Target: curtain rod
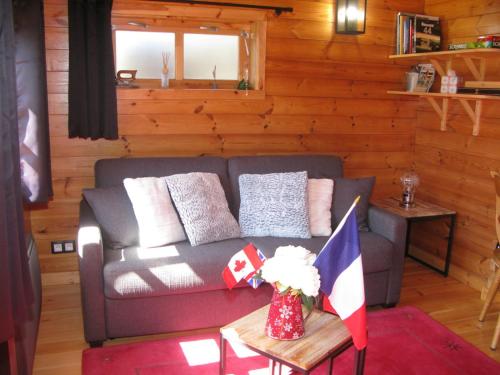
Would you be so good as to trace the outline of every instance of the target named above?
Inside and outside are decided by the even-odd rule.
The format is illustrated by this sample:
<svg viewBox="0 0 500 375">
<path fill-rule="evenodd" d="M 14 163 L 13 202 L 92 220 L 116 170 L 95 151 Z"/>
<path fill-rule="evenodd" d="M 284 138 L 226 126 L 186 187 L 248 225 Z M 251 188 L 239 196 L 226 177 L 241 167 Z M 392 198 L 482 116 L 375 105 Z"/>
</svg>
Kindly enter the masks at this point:
<svg viewBox="0 0 500 375">
<path fill-rule="evenodd" d="M 197 5 L 208 5 L 230 7 L 235 7 L 256 9 L 273 10 L 277 16 L 284 12 L 293 12 L 293 7 L 286 7 L 270 6 L 250 4 L 241 4 L 225 2 L 208 1 L 190 0 L 152 0 L 150 1 L 160 2 L 181 3 Z"/>
</svg>

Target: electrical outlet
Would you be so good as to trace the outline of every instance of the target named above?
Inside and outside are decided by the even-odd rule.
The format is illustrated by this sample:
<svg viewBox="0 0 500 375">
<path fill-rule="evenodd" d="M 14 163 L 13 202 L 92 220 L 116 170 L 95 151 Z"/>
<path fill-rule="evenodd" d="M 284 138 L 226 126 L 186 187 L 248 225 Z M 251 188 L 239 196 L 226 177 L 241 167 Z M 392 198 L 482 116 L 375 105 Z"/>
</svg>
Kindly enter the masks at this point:
<svg viewBox="0 0 500 375">
<path fill-rule="evenodd" d="M 76 245 L 74 240 L 61 240 L 59 241 L 52 241 L 51 244 L 51 250 L 53 254 L 67 253 L 76 251 Z"/>
<path fill-rule="evenodd" d="M 75 241 L 71 240 L 66 240 L 68 241 L 63 241 L 63 248 L 64 252 L 74 252 L 75 250 Z"/>
<path fill-rule="evenodd" d="M 51 252 L 54 254 L 58 254 L 63 252 L 63 245 L 62 241 L 52 241 L 51 244 Z"/>
</svg>

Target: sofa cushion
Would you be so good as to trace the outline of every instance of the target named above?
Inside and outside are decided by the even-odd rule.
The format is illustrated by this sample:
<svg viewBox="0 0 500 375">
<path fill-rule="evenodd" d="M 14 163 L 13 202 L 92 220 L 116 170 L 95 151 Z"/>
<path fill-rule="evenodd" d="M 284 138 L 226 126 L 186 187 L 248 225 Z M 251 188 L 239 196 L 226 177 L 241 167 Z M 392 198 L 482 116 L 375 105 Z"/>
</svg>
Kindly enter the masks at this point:
<svg viewBox="0 0 500 375">
<path fill-rule="evenodd" d="M 226 159 L 218 157 L 165 157 L 161 158 L 127 158 L 105 159 L 98 160 L 95 165 L 95 187 L 105 187 L 121 185 L 124 178 L 153 177 L 160 177 L 178 174 L 194 172 L 203 172 L 214 173 L 218 175 L 230 207 L 232 207 L 231 194 Z"/>
<path fill-rule="evenodd" d="M 252 243 L 268 258 L 274 256 L 276 248 L 289 245 L 294 246 L 300 246 L 305 248 L 317 254 L 322 248 L 327 241 L 328 237 L 313 237 L 309 239 L 293 238 L 264 237 L 245 237 L 244 240 Z"/>
<path fill-rule="evenodd" d="M 136 220 L 131 202 L 123 185 L 121 184 L 117 186 L 105 188 L 83 189 L 83 196 L 92 209 L 97 221 L 100 225 L 105 246 L 118 249 L 124 247 L 137 245 L 139 238 L 138 224 Z"/>
<path fill-rule="evenodd" d="M 231 213 L 223 190 L 217 175 L 212 173 L 205 173 L 193 172 L 195 173 L 179 174 L 166 177 L 166 179 L 170 193 L 180 216 L 191 245 L 195 246 L 206 243 L 240 237 L 240 229 L 236 220 Z"/>
<path fill-rule="evenodd" d="M 293 173 L 249 174 L 240 175 L 239 179 L 241 199 L 241 204 L 239 214 L 239 221 L 242 236 L 265 236 L 311 238 L 308 219 L 307 190 L 308 180 L 306 172 L 295 172 Z"/>
<path fill-rule="evenodd" d="M 139 229 L 139 243 L 141 247 L 155 247 L 186 240 L 184 230 L 171 200 L 166 181 L 164 178 L 150 177 L 144 177 L 135 179 L 129 178 L 124 179 L 123 183 L 132 204 L 135 216 L 137 220 Z"/>
<path fill-rule="evenodd" d="M 193 247 L 186 241 L 161 247 L 151 248 L 130 247 L 119 250 L 104 249 L 104 286 L 105 296 L 109 298 L 122 299 L 151 296 L 158 296 L 200 292 L 227 288 L 222 278 L 221 274 L 232 256 L 248 244 L 241 239 L 231 239 Z M 236 287 L 249 285 L 242 283 Z"/>
<path fill-rule="evenodd" d="M 228 160 L 228 168 L 233 201 L 235 210 L 233 212 L 237 218 L 240 204 L 239 177 L 242 174 L 261 174 L 306 171 L 309 178 L 333 178 L 342 177 L 342 161 L 338 156 L 328 155 L 295 155 L 291 156 L 256 156 L 234 157 Z"/>
<path fill-rule="evenodd" d="M 359 232 L 360 243 L 362 255 L 363 269 L 365 274 L 382 271 L 390 269 L 392 265 L 393 245 L 389 240 L 378 234 L 371 232 Z M 301 246 L 317 254 L 320 252 L 329 237 L 314 237 L 310 239 L 287 238 L 265 237 L 245 237 L 245 241 L 252 242 L 267 257 L 273 256 L 277 247 L 290 245 L 295 246 Z"/>
<path fill-rule="evenodd" d="M 365 178 L 355 178 L 357 179 L 339 178 L 335 179 L 335 183 L 333 201 L 333 209 L 334 215 L 333 219 L 335 228 L 339 224 L 345 214 L 351 206 L 357 196 L 362 197 L 356 207 L 356 216 L 359 230 L 364 231 L 368 231 L 368 213 L 369 201 L 375 182 L 375 177 L 367 177 Z"/>
</svg>

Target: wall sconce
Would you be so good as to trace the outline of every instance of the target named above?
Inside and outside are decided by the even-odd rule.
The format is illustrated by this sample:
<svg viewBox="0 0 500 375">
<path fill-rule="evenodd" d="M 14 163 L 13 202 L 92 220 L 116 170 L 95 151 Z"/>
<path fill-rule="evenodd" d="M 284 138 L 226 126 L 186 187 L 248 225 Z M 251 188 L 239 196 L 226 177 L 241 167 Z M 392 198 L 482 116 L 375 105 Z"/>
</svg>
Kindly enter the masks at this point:
<svg viewBox="0 0 500 375">
<path fill-rule="evenodd" d="M 336 33 L 341 34 L 361 34 L 365 33 L 366 21 L 366 6 L 367 0 L 336 0 Z"/>
</svg>

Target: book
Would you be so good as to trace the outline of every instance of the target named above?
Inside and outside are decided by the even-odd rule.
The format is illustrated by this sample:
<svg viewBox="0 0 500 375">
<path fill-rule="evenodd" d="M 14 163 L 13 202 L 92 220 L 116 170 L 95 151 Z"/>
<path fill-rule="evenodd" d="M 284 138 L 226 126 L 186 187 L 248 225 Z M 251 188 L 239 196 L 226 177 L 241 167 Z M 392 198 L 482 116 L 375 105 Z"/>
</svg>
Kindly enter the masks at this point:
<svg viewBox="0 0 500 375">
<path fill-rule="evenodd" d="M 396 54 L 409 54 L 414 53 L 436 51 L 441 49 L 441 29 L 439 17 L 399 12 L 396 18 Z"/>
</svg>

